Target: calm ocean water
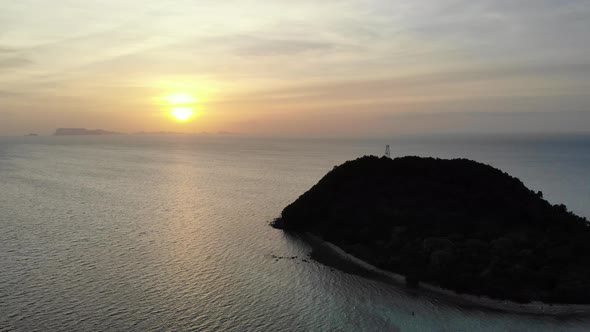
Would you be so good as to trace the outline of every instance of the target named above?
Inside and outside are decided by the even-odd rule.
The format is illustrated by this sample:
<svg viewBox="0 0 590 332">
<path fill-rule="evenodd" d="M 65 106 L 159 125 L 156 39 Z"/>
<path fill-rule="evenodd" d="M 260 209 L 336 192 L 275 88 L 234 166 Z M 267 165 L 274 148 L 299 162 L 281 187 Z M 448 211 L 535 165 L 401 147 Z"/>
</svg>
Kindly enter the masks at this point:
<svg viewBox="0 0 590 332">
<path fill-rule="evenodd" d="M 525 316 L 462 308 L 423 296 L 412 295 L 396 287 L 331 269 L 314 261 L 304 262 L 309 246 L 268 226 L 269 221 L 337 164 L 367 154 L 381 155 L 389 142 L 393 156 L 414 155 L 446 157 L 465 157 L 488 163 L 520 178 L 530 189 L 541 190 L 551 203 L 565 203 L 572 211 L 590 218 L 590 137 L 498 138 L 399 138 L 387 140 L 282 140 L 224 137 L 129 137 L 0 137 L 0 330 L 38 331 L 145 331 L 178 330 L 268 331 L 521 331 L 590 330 L 590 320 Z M 275 260 L 272 255 L 299 258 Z"/>
</svg>

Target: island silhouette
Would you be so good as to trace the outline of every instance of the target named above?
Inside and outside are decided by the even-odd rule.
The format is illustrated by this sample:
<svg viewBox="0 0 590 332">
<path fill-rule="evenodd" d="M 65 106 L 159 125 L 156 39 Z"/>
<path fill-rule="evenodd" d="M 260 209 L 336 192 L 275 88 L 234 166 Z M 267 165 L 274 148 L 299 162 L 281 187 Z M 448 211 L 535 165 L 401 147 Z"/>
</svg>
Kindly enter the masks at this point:
<svg viewBox="0 0 590 332">
<path fill-rule="evenodd" d="M 128 135 L 127 133 L 98 129 L 74 128 L 57 128 L 53 134 L 53 136 L 90 136 L 113 135 Z M 227 131 L 219 131 L 213 134 L 205 131 L 201 132 L 184 132 L 162 131 L 141 131 L 132 133 L 132 135 L 142 136 L 147 136 L 151 135 L 156 136 L 183 135 L 210 135 L 227 136 L 240 135 L 240 134 Z M 30 134 L 27 136 L 36 136 L 36 134 Z"/>
<path fill-rule="evenodd" d="M 422 282 L 460 293 L 524 303 L 535 301 L 564 304 L 590 304 L 590 228 L 587 220 L 568 211 L 565 205 L 552 205 L 544 199 L 542 193 L 530 190 L 518 179 L 491 166 L 465 159 L 442 159 L 415 157 L 395 158 L 365 156 L 336 167 L 322 178 L 318 183 L 283 210 L 280 217 L 273 222 L 274 227 L 291 232 L 305 232 L 336 245 L 348 253 L 381 269 L 403 275 L 409 287 L 419 287 Z"/>
<path fill-rule="evenodd" d="M 122 133 L 111 131 L 101 129 L 89 130 L 85 128 L 57 128 L 53 136 L 75 136 L 98 135 L 122 135 Z"/>
</svg>

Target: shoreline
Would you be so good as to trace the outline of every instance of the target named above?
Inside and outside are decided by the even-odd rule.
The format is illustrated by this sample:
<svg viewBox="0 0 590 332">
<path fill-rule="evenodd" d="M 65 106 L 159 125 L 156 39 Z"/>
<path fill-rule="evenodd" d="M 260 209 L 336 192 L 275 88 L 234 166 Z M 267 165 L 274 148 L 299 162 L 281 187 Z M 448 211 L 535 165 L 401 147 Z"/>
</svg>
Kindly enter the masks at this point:
<svg viewBox="0 0 590 332">
<path fill-rule="evenodd" d="M 590 318 L 590 305 L 566 304 L 549 304 L 536 301 L 529 303 L 518 303 L 506 300 L 498 300 L 483 296 L 478 296 L 466 294 L 459 294 L 453 291 L 423 282 L 415 289 L 406 287 L 405 276 L 393 272 L 381 269 L 347 252 L 333 243 L 324 240 L 310 233 L 297 233 L 298 237 L 311 246 L 310 257 L 320 263 L 334 268 L 346 273 L 355 274 L 367 278 L 383 282 L 393 286 L 402 288 L 406 293 L 418 296 L 426 296 L 444 301 L 444 303 L 458 306 L 462 308 L 497 312 L 541 316 L 550 316 L 559 318 L 580 317 Z"/>
</svg>

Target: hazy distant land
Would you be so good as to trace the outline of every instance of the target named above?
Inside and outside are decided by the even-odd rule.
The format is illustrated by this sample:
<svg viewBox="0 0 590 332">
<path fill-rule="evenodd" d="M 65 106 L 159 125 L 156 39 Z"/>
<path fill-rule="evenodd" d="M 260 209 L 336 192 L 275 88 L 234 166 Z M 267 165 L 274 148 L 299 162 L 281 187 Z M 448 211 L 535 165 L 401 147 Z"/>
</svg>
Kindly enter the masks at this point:
<svg viewBox="0 0 590 332">
<path fill-rule="evenodd" d="M 127 133 L 98 129 L 74 128 L 57 128 L 53 135 L 56 136 L 85 136 L 108 135 L 128 135 Z M 172 132 L 170 131 L 162 131 L 148 132 L 142 131 L 133 133 L 130 135 L 236 135 L 238 134 L 226 131 L 219 131 L 216 133 L 203 132 L 197 133 Z M 29 136 L 33 136 L 31 133 Z"/>
<path fill-rule="evenodd" d="M 89 130 L 85 128 L 58 128 L 53 135 L 57 136 L 61 136 L 82 135 L 80 136 L 89 135 L 122 135 L 123 133 L 116 132 L 112 131 L 109 131 L 101 129 Z"/>
</svg>

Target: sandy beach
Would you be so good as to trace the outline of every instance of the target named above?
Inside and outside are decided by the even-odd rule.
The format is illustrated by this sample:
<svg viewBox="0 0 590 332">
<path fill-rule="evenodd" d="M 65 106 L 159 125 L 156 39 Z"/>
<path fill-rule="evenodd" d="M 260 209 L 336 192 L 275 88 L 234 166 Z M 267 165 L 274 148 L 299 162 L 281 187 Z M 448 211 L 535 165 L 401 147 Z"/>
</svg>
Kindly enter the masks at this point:
<svg viewBox="0 0 590 332">
<path fill-rule="evenodd" d="M 414 296 L 427 296 L 433 298 L 449 305 L 459 306 L 465 309 L 492 311 L 528 315 L 543 315 L 561 318 L 571 318 L 590 317 L 590 305 L 547 304 L 540 302 L 534 302 L 523 304 L 510 301 L 502 301 L 483 296 L 476 296 L 465 294 L 458 294 L 452 291 L 433 285 L 421 282 L 419 288 L 413 289 L 406 287 L 404 276 L 388 271 L 379 268 L 348 253 L 341 248 L 316 236 L 309 233 L 305 233 L 299 237 L 311 246 L 312 250 L 310 257 L 318 262 L 345 272 L 384 282 L 396 287 L 402 288 L 404 292 Z"/>
</svg>

